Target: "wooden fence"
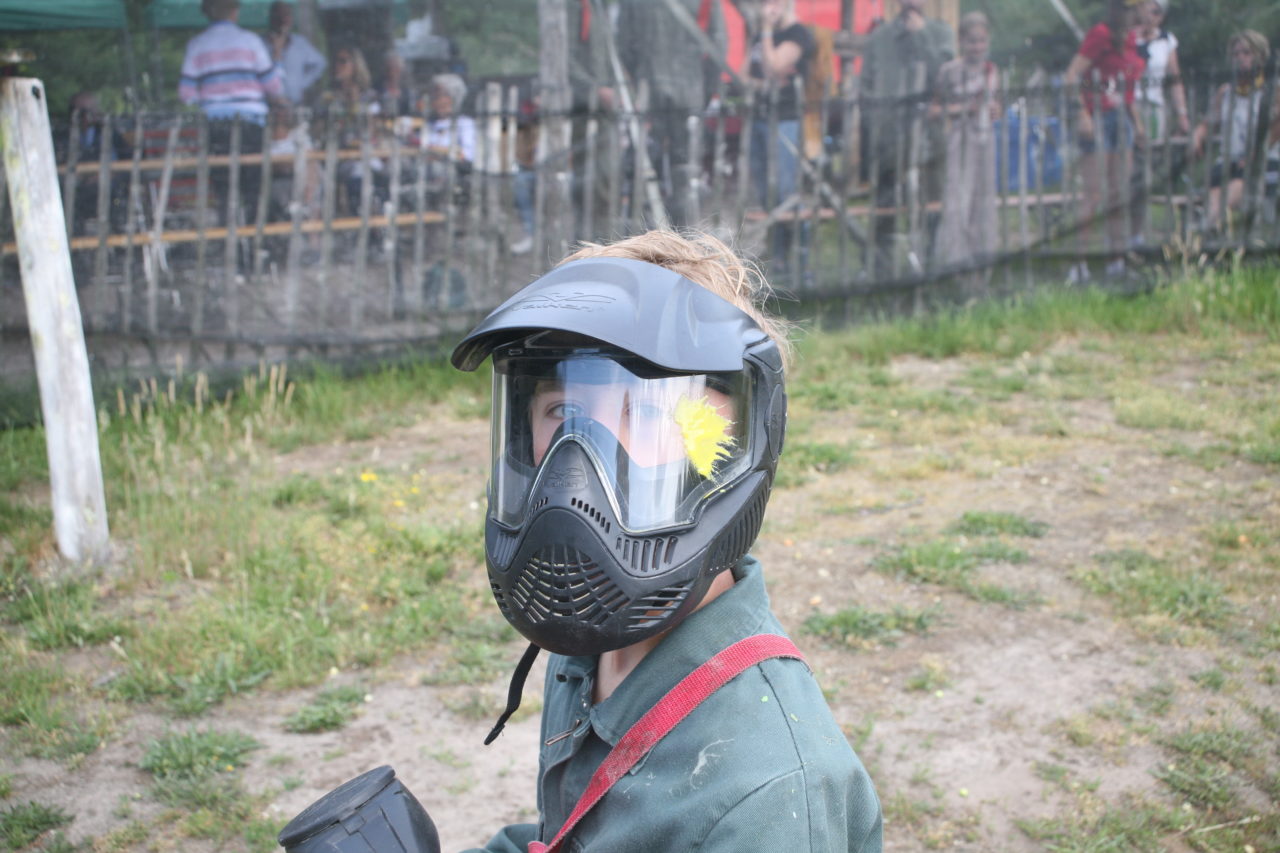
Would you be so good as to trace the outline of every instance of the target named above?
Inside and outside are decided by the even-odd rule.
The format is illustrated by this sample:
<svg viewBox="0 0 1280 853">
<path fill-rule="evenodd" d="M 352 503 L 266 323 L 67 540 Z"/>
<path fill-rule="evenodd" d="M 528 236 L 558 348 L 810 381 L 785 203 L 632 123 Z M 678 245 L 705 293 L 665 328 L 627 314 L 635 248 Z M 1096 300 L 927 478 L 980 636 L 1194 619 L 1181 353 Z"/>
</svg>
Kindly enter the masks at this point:
<svg viewBox="0 0 1280 853">
<path fill-rule="evenodd" d="M 995 243 L 962 262 L 938 263 L 932 244 L 947 187 L 967 177 L 945 154 L 948 106 L 910 100 L 878 102 L 847 93 L 810 105 L 810 137 L 790 139 L 777 107 L 721 92 L 716 111 L 679 118 L 687 134 L 687 161 L 677 164 L 650 143 L 651 128 L 672 126 L 671 117 L 601 112 L 533 121 L 520 108 L 515 91 L 492 84 L 480 92 L 470 116 L 441 124 L 417 119 L 304 113 L 270 123 L 262 152 L 249 125 L 215 127 L 195 114 L 107 116 L 91 125 L 76 117 L 68 129 L 61 175 L 67 226 L 90 347 L 99 366 L 126 369 L 165 363 L 178 352 L 189 366 L 218 366 L 267 356 L 375 352 L 450 336 L 546 268 L 577 240 L 636 232 L 678 210 L 681 223 L 713 229 L 765 260 L 776 289 L 805 301 L 887 295 L 917 309 L 934 295 L 971 296 L 976 272 L 982 294 L 1008 293 L 1061 274 L 1078 259 L 1106 259 L 1122 249 L 1138 260 L 1160 247 L 1280 247 L 1275 195 L 1276 153 L 1263 146 L 1267 108 L 1253 112 L 1242 173 L 1246 189 L 1239 214 L 1206 220 L 1212 167 L 1235 128 L 1209 134 L 1203 158 L 1191 158 L 1188 138 L 1172 130 L 1155 137 L 1135 167 L 1108 176 L 1102 204 L 1085 205 L 1073 94 L 1059 86 L 1002 92 L 987 132 L 997 161 L 990 203 L 997 209 Z M 25 342 L 13 238 L 7 210 L 0 210 L 0 325 L 9 366 Z M 1186 84 L 1192 125 L 1205 115 L 1219 80 L 1206 78 Z M 1122 246 L 1107 246 L 1097 224 L 1126 210 Z M 464 158 L 465 122 L 474 124 L 474 151 Z M 1094 146 L 1106 149 L 1103 122 L 1096 123 Z M 793 164 L 801 175 L 788 190 L 785 172 Z M 900 135 L 892 146 L 882 144 L 886 127 Z M 1273 76 L 1261 101 L 1269 105 L 1276 86 Z M 761 152 L 759 139 L 785 141 Z"/>
</svg>

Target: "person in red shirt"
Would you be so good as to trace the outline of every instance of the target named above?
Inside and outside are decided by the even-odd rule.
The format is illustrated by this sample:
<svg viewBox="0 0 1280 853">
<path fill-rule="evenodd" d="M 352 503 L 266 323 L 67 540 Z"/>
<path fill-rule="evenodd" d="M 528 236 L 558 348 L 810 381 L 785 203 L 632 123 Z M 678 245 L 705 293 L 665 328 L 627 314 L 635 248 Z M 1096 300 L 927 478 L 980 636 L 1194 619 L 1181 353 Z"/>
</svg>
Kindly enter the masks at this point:
<svg viewBox="0 0 1280 853">
<path fill-rule="evenodd" d="M 1137 11 L 1143 0 L 1109 0 L 1106 18 L 1089 31 L 1065 73 L 1064 84 L 1079 93 L 1081 108 L 1078 114 L 1077 131 L 1084 188 L 1081 233 L 1087 243 L 1095 218 L 1105 214 L 1107 247 L 1110 256 L 1106 269 L 1107 276 L 1121 276 L 1125 273 L 1126 218 L 1132 147 L 1146 145 L 1145 126 L 1135 104 L 1135 85 L 1145 71 L 1145 63 L 1136 50 Z M 1068 281 L 1083 282 L 1089 278 L 1088 266 L 1083 260 L 1072 267 Z"/>
</svg>

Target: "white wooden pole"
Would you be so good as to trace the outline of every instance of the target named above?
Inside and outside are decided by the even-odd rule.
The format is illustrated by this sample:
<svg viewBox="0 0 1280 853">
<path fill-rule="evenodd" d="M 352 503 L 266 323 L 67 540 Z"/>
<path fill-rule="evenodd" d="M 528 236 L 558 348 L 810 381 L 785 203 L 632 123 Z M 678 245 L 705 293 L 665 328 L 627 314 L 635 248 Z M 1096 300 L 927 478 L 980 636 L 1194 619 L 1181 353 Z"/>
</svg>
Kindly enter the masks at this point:
<svg viewBox="0 0 1280 853">
<path fill-rule="evenodd" d="M 9 78 L 0 81 L 0 140 L 13 219 L 29 327 L 35 358 L 49 461 L 55 534 L 60 553 L 73 562 L 83 562 L 102 556 L 108 545 L 108 528 L 95 413 L 81 315 L 73 277 L 44 89 L 39 79 Z"/>
</svg>

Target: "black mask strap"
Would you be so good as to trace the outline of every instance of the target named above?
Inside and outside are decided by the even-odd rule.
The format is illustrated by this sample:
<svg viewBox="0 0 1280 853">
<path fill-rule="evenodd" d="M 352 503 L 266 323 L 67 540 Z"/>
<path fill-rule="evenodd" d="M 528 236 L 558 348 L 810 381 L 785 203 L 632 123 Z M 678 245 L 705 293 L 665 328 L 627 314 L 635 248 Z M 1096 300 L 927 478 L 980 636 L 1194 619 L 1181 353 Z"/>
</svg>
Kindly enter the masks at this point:
<svg viewBox="0 0 1280 853">
<path fill-rule="evenodd" d="M 514 670 L 509 687 L 507 704 L 505 709 L 484 741 L 484 745 L 490 745 L 500 734 L 508 720 L 520 706 L 524 685 L 533 664 L 540 650 L 538 646 L 531 643 L 528 647 Z"/>
</svg>

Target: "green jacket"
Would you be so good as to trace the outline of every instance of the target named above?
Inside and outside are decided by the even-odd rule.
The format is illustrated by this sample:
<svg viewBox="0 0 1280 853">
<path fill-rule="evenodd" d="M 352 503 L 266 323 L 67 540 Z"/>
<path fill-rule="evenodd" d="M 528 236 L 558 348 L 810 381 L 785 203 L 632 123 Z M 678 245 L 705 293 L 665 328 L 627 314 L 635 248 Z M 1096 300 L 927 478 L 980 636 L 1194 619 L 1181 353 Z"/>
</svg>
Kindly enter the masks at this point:
<svg viewBox="0 0 1280 853">
<path fill-rule="evenodd" d="M 692 851 L 734 853 L 748 850 L 879 852 L 882 848 L 882 814 L 871 780 L 837 725 L 816 681 L 803 662 L 774 658 L 749 669 L 717 691 L 683 721 L 611 789 L 570 835 L 565 850 L 636 853 Z M 770 609 L 759 562 L 748 556 L 735 571 L 735 585 L 673 630 L 604 703 L 592 705 L 595 658 L 552 656 L 545 684 L 538 796 L 540 823 L 507 826 L 483 848 L 490 853 L 524 853 L 530 840 L 550 842 L 573 808 L 595 769 L 628 728 L 677 682 L 713 654 L 740 639 L 760 633 L 784 633 Z"/>
</svg>

